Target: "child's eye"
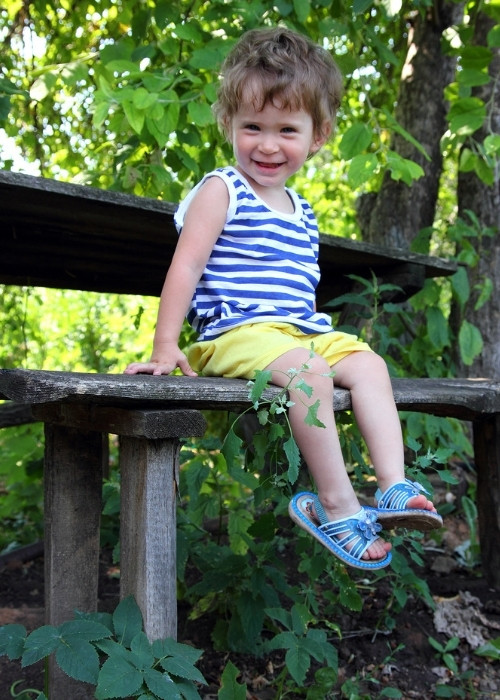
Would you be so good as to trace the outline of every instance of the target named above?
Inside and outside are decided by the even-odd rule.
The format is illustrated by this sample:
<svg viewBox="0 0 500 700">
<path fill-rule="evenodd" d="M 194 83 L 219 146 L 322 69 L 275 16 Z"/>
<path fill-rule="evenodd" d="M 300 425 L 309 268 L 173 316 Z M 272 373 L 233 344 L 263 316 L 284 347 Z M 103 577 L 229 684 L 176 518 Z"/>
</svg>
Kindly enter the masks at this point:
<svg viewBox="0 0 500 700">
<path fill-rule="evenodd" d="M 292 127 L 283 127 L 281 131 L 282 131 L 282 133 L 288 134 L 295 133 L 296 131 L 296 129 Z"/>
<path fill-rule="evenodd" d="M 245 129 L 252 131 L 258 131 L 260 130 L 258 126 L 255 124 L 247 124 L 246 126 L 245 124 Z"/>
</svg>

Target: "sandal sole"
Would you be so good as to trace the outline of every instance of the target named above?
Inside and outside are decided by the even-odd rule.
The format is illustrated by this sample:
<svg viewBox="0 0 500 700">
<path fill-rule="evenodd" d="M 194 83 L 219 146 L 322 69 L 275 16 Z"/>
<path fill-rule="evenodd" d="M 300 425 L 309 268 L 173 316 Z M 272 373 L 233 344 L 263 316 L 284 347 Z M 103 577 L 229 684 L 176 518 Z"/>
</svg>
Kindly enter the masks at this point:
<svg viewBox="0 0 500 700">
<path fill-rule="evenodd" d="M 404 528 L 411 530 L 418 530 L 424 532 L 443 527 L 443 522 L 442 518 L 439 514 L 430 512 L 425 510 L 413 509 L 392 510 L 368 506 L 364 506 L 366 510 L 371 510 L 376 513 L 378 521 L 384 529 Z"/>
</svg>

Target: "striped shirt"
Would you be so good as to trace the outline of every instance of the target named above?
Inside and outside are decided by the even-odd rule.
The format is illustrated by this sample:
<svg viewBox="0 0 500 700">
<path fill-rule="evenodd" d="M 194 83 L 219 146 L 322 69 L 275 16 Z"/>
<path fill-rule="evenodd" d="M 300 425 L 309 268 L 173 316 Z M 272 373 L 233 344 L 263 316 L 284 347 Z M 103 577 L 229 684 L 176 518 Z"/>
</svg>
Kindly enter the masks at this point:
<svg viewBox="0 0 500 700">
<path fill-rule="evenodd" d="M 210 177 L 220 177 L 226 184 L 229 194 L 229 205 L 225 227 L 217 240 L 202 276 L 196 288 L 187 316 L 189 323 L 199 334 L 198 340 L 208 340 L 240 325 L 258 322 L 278 322 L 291 323 L 307 334 L 332 331 L 330 315 L 314 312 L 315 292 L 320 276 L 318 261 L 318 228 L 312 209 L 303 198 L 291 189 L 287 191 L 294 205 L 294 213 L 288 214 L 271 209 L 253 190 L 244 177 L 234 167 L 224 167 L 209 173 L 188 195 L 180 205 L 175 215 L 175 222 L 181 236 L 184 217 L 192 199 L 203 182 Z"/>
</svg>

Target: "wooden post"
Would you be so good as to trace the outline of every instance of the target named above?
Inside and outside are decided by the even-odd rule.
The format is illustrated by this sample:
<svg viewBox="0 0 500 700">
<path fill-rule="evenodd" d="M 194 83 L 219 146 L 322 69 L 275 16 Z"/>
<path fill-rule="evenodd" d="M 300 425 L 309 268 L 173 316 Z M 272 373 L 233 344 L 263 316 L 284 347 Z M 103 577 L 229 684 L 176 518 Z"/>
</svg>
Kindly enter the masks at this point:
<svg viewBox="0 0 500 700">
<path fill-rule="evenodd" d="M 107 436 L 97 432 L 85 432 L 57 425 L 45 424 L 44 509 L 45 519 L 45 612 L 47 624 L 57 626 L 67 620 L 73 619 L 75 609 L 93 613 L 97 608 L 99 545 L 103 464 L 107 459 Z M 51 657 L 49 664 L 49 684 L 51 700 L 86 700 L 94 696 L 89 685 L 78 682 L 64 674 Z"/>
<path fill-rule="evenodd" d="M 120 536 L 121 540 L 121 571 L 120 590 L 122 598 L 133 594 L 142 612 L 145 631 L 150 640 L 177 637 L 176 556 L 176 485 L 180 444 L 177 439 L 150 440 L 142 438 L 121 437 L 120 442 L 121 502 Z"/>
<path fill-rule="evenodd" d="M 477 478 L 477 502 L 480 545 L 483 573 L 489 585 L 496 589 L 500 589 L 500 549 L 498 545 L 500 541 L 500 413 L 478 418 L 473 423 L 474 450 Z"/>
</svg>

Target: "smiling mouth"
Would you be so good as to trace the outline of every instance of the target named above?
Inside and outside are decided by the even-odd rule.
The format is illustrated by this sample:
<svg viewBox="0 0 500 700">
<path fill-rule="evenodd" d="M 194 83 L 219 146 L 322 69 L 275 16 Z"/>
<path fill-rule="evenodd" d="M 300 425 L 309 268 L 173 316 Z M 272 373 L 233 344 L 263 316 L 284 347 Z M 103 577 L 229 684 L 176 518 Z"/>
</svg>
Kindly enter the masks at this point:
<svg viewBox="0 0 500 700">
<path fill-rule="evenodd" d="M 279 168 L 284 164 L 282 163 L 271 163 L 267 162 L 255 161 L 258 167 L 263 168 L 261 169 L 275 170 Z"/>
</svg>

